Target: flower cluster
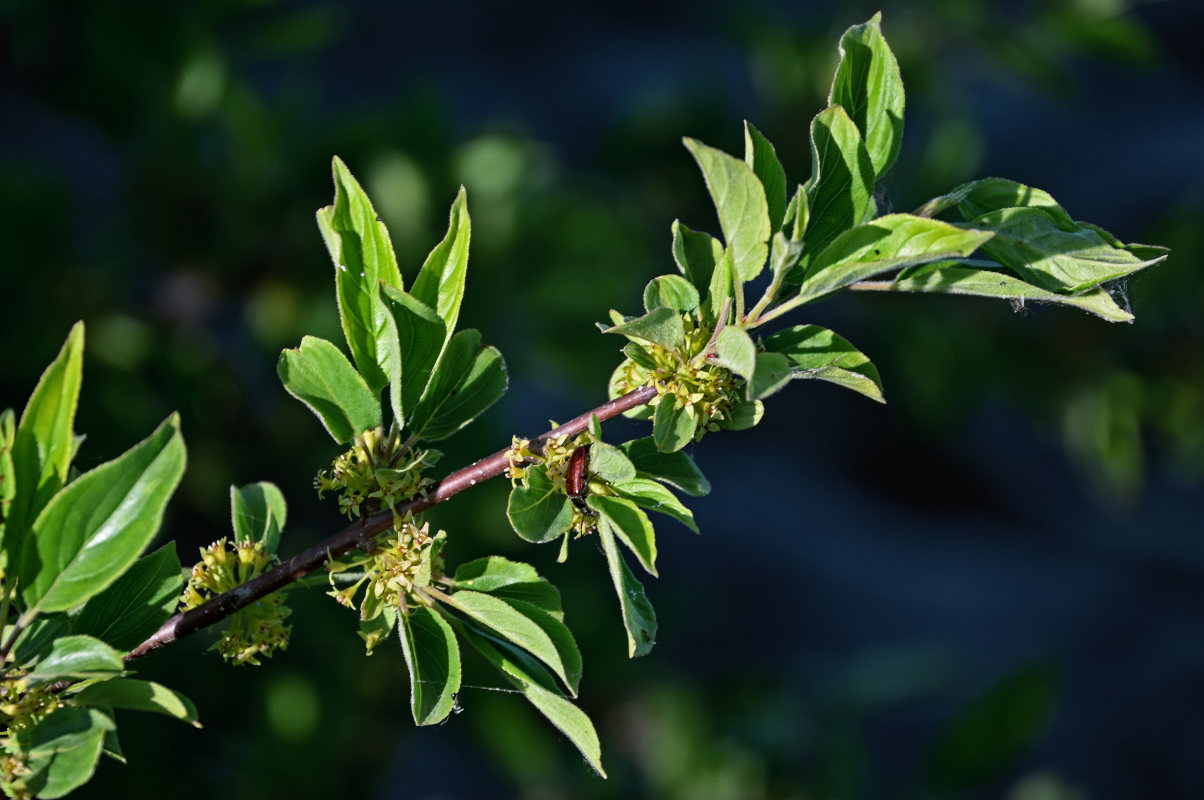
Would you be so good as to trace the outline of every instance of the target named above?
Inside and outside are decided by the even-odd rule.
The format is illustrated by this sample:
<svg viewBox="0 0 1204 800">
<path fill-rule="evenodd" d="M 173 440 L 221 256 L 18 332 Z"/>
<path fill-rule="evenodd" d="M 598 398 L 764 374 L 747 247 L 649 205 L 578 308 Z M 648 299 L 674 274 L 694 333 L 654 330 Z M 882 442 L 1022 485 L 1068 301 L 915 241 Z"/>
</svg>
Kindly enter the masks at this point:
<svg viewBox="0 0 1204 800">
<path fill-rule="evenodd" d="M 329 469 L 319 472 L 314 482 L 320 498 L 328 491 L 338 492 L 340 512 L 350 517 L 359 516 L 365 503 L 372 510 L 386 507 L 392 510 L 419 495 L 432 481 L 422 475 L 422 471 L 435 463 L 441 453 L 435 450 L 413 451 L 401 443 L 396 433 L 385 435 L 380 427 L 358 435 L 352 448 L 337 457 Z"/>
<path fill-rule="evenodd" d="M 701 439 L 706 431 L 715 431 L 731 420 L 732 410 L 739 397 L 742 381 L 728 369 L 711 362 L 705 352 L 711 340 L 712 331 L 688 314 L 683 316 L 687 341 L 682 349 L 683 357 L 659 345 L 650 343 L 630 344 L 624 349 L 628 357 L 618 366 L 611 378 L 611 395 L 616 396 L 628 393 L 652 381 L 659 394 L 648 403 L 650 416 L 667 394 L 674 395 L 676 404 L 699 421 L 695 440 Z"/>
<path fill-rule="evenodd" d="M 345 607 L 356 608 L 356 595 L 364 588 L 358 607 L 362 623 L 373 623 L 383 616 L 389 620 L 389 625 L 363 624 L 360 633 L 370 653 L 382 634 L 390 629 L 397 613 L 405 613 L 410 601 L 427 602 L 420 591 L 443 576 L 444 564 L 441 553 L 447 534 L 441 530 L 432 537 L 428 522 L 419 526 L 408 520 L 403 520 L 377 538 L 370 550 L 348 561 L 331 560 L 327 565 L 332 589 L 328 594 Z M 347 583 L 341 589 L 339 582 Z"/>
<path fill-rule="evenodd" d="M 278 562 L 276 557 L 266 551 L 262 542 L 241 541 L 233 544 L 224 538 L 201 550 L 201 559 L 193 568 L 181 600 L 181 610 L 189 610 L 256 577 Z M 269 657 L 278 649 L 286 649 L 292 628 L 282 622 L 291 612 L 284 602 L 284 592 L 277 591 L 237 611 L 230 619 L 226 630 L 214 647 L 228 662 L 257 665 L 260 657 Z"/>
<path fill-rule="evenodd" d="M 4 726 L 0 741 L 0 782 L 11 796 L 18 798 L 32 797 L 31 793 L 24 780 L 32 773 L 27 763 L 27 756 L 19 739 L 22 733 L 32 730 L 49 713 L 64 705 L 52 688 L 52 684 L 28 685 L 25 670 L 15 670 L 0 683 L 0 725 Z"/>
</svg>

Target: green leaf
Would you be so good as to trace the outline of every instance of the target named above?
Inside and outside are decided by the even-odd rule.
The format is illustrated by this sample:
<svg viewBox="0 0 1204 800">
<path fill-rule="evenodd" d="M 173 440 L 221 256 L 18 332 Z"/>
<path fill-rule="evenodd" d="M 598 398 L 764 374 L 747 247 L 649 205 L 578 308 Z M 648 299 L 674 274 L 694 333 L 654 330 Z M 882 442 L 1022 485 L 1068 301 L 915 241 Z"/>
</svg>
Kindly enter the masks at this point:
<svg viewBox="0 0 1204 800">
<path fill-rule="evenodd" d="M 663 346 L 670 351 L 679 352 L 685 342 L 684 324 L 681 315 L 675 310 L 663 307 L 654 309 L 643 316 L 604 329 L 604 333 L 619 334 L 636 341 L 644 341 Z"/>
<path fill-rule="evenodd" d="M 550 613 L 538 605 L 516 598 L 505 597 L 501 599 L 515 610 L 539 626 L 553 643 L 562 662 L 572 695 L 577 696 L 582 672 L 582 658 L 578 647 L 569 629 L 564 623 L 562 618 Z"/>
<path fill-rule="evenodd" d="M 16 493 L 15 472 L 12 456 L 12 447 L 15 437 L 15 417 L 13 409 L 9 408 L 0 413 L 0 549 L 3 549 L 5 522 L 9 514 L 11 503 Z"/>
<path fill-rule="evenodd" d="M 392 323 L 380 299 L 379 287 L 382 283 L 402 289 L 402 281 L 388 232 L 367 196 L 341 159 L 334 157 L 335 203 L 317 211 L 317 221 L 335 266 L 336 290 L 342 327 L 356 366 L 369 387 L 376 393 L 388 384 L 399 358 Z"/>
<path fill-rule="evenodd" d="M 755 371 L 756 347 L 748 333 L 738 326 L 730 325 L 723 328 L 716 337 L 715 348 L 715 358 L 710 362 L 726 368 L 750 382 Z"/>
<path fill-rule="evenodd" d="M 588 505 L 610 524 L 612 530 L 634 554 L 648 573 L 657 577 L 655 563 L 657 552 L 654 527 L 644 512 L 634 501 L 620 497 L 597 496 L 588 497 Z"/>
<path fill-rule="evenodd" d="M 805 188 L 809 218 L 803 237 L 804 249 L 803 258 L 795 272 L 801 278 L 812 260 L 843 232 L 863 222 L 873 194 L 874 170 L 857 127 L 841 106 L 831 106 L 816 116 L 811 126 L 812 174 Z"/>
<path fill-rule="evenodd" d="M 25 629 L 20 632 L 12 650 L 12 659 L 15 664 L 25 669 L 29 669 L 48 654 L 56 641 L 72 633 L 72 627 L 69 617 L 65 614 L 39 614 Z M 11 633 L 11 625 L 4 630 L 5 638 Z"/>
<path fill-rule="evenodd" d="M 726 253 L 730 257 L 734 275 L 744 282 L 751 280 L 763 270 L 768 254 L 768 243 L 771 227 L 766 191 L 749 165 L 721 151 L 686 137 L 684 143 L 694 157 L 702 172 L 719 217 L 726 244 Z"/>
<path fill-rule="evenodd" d="M 774 393 L 787 384 L 792 378 L 792 364 L 784 354 L 769 352 L 756 353 L 756 369 L 750 385 L 750 395 L 753 400 L 761 399 Z"/>
<path fill-rule="evenodd" d="M 966 184 L 950 193 L 960 212 L 967 221 L 991 212 L 1008 208 L 1020 207 L 1039 208 L 1063 225 L 1074 226 L 1074 219 L 1046 192 L 1011 180 L 996 178 L 985 178 Z"/>
<path fill-rule="evenodd" d="M 678 268 L 697 290 L 701 294 L 708 293 L 716 266 L 723 259 L 723 244 L 709 234 L 694 231 L 677 220 L 672 223 L 673 245 L 673 255 Z"/>
<path fill-rule="evenodd" d="M 762 184 L 767 199 L 768 215 L 773 230 L 777 230 L 781 225 L 786 212 L 786 176 L 773 145 L 749 122 L 745 120 L 745 162 Z"/>
<path fill-rule="evenodd" d="M 265 481 L 240 487 L 230 486 L 232 524 L 236 542 L 263 542 L 268 553 L 276 553 L 281 531 L 285 524 L 287 515 L 286 502 L 279 488 Z"/>
<path fill-rule="evenodd" d="M 6 490 L 11 501 L 4 519 L 4 546 L 10 566 L 17 563 L 26 544 L 27 534 L 37 516 L 66 482 L 74 446 L 73 425 L 82 376 L 82 354 L 84 342 L 84 324 L 78 321 L 72 328 L 58 355 L 42 374 L 22 414 L 11 440 L 11 482 L 16 485 Z"/>
<path fill-rule="evenodd" d="M 905 214 L 891 214 L 852 228 L 839 236 L 812 261 L 800 288 L 800 296 L 809 302 L 856 282 L 890 271 L 913 265 L 951 258 L 968 256 L 993 237 L 991 232 L 960 228 L 938 220 Z"/>
<path fill-rule="evenodd" d="M 434 376 L 416 406 L 410 420 L 410 433 L 427 441 L 436 441 L 449 436 L 467 425 L 496 402 L 506 391 L 508 380 L 505 364 L 499 351 L 493 346 L 482 346 L 479 331 L 469 329 L 453 334 L 436 367 Z"/>
<path fill-rule="evenodd" d="M 933 753 L 931 771 L 939 786 L 958 794 L 997 778 L 1020 759 L 1040 738 L 1049 726 L 1057 704 L 1057 675 L 1050 667 L 1039 664 L 1026 667 L 1010 675 L 964 709 L 944 731 Z"/>
<path fill-rule="evenodd" d="M 201 728 L 195 707 L 185 696 L 157 683 L 129 678 L 118 678 L 90 685 L 71 695 L 72 701 L 77 705 L 128 709 L 162 714 L 188 723 L 197 728 Z"/>
<path fill-rule="evenodd" d="M 96 678 L 115 677 L 123 672 L 124 665 L 121 653 L 98 639 L 81 634 L 57 638 L 49 652 L 28 675 L 27 679 L 31 686 L 63 680 L 86 680 Z"/>
<path fill-rule="evenodd" d="M 516 533 L 528 542 L 539 543 L 550 541 L 558 537 L 570 527 L 573 518 L 572 507 L 568 497 L 551 482 L 544 465 L 527 466 L 527 486 L 516 485 L 510 493 L 507 509 L 507 516 Z"/>
<path fill-rule="evenodd" d="M 669 393 L 661 396 L 660 401 L 655 410 L 653 420 L 653 440 L 659 449 L 666 452 L 677 451 L 692 442 L 699 424 L 692 405 L 677 406 L 677 395 Z"/>
<path fill-rule="evenodd" d="M 565 643 L 563 637 L 549 633 L 547 627 L 551 623 L 564 627 L 561 623 L 545 612 L 530 604 L 512 604 L 487 594 L 466 590 L 460 590 L 446 597 L 445 603 L 480 625 L 484 626 L 502 638 L 534 656 L 553 671 L 575 697 L 580 673 L 580 656 L 564 650 Z M 538 611 L 537 618 L 528 615 Z M 575 674 L 571 671 L 575 666 L 577 670 Z"/>
<path fill-rule="evenodd" d="M 694 311 L 698 307 L 700 299 L 698 290 L 687 280 L 677 275 L 665 275 L 653 279 L 647 286 L 644 293 L 644 303 L 646 311 L 650 312 L 658 308 L 666 308 L 680 312 Z"/>
<path fill-rule="evenodd" d="M 799 185 L 786 210 L 781 232 L 789 237 L 792 242 L 801 243 L 810 215 L 810 211 L 805 187 Z"/>
<path fill-rule="evenodd" d="M 453 631 L 443 616 L 433 609 L 417 606 L 401 616 L 401 639 L 405 660 L 410 675 L 412 715 L 418 726 L 440 723 L 452 712 L 461 683 L 461 662 L 459 648 Z"/>
<path fill-rule="evenodd" d="M 764 405 L 762 401 L 739 398 L 734 404 L 729 418 L 723 427 L 734 431 L 750 429 L 758 425 L 764 415 Z"/>
<path fill-rule="evenodd" d="M 874 288 L 890 291 L 941 293 L 1000 298 L 1041 303 L 1054 303 L 1078 308 L 1112 322 L 1130 322 L 1134 319 L 1131 313 L 1119 307 L 1106 290 L 1100 287 L 1080 295 L 1067 295 L 1050 292 L 998 271 L 957 266 L 950 264 L 927 265 L 935 268 L 892 282 L 884 282 Z"/>
<path fill-rule="evenodd" d="M 867 357 L 843 338 L 829 330 L 813 325 L 804 325 L 778 331 L 764 341 L 767 351 L 784 355 L 789 360 L 793 377 L 800 379 L 816 379 L 835 383 L 858 392 L 880 402 L 885 402 L 878 371 Z"/>
<path fill-rule="evenodd" d="M 311 336 L 302 338 L 301 347 L 282 351 L 277 370 L 282 383 L 289 393 L 310 408 L 336 442 L 346 445 L 356 434 L 381 426 L 382 412 L 378 396 L 336 346 L 326 340 Z"/>
<path fill-rule="evenodd" d="M 541 679 L 542 668 L 465 625 L 461 630 L 466 640 L 476 649 L 517 688 L 523 696 L 576 746 L 593 769 L 602 777 L 606 777 L 600 761 L 600 746 L 597 734 L 588 717 L 568 699 L 546 687 Z"/>
<path fill-rule="evenodd" d="M 781 232 L 777 232 L 773 236 L 771 248 L 770 263 L 773 281 L 779 285 L 786 280 L 789 274 L 799 262 L 803 248 L 802 243 L 789 238 Z"/>
<path fill-rule="evenodd" d="M 410 291 L 415 298 L 436 311 L 445 324 L 448 338 L 454 333 L 464 293 L 471 232 L 471 223 L 466 204 L 466 192 L 463 185 L 451 207 L 448 232 L 445 237 L 431 252 L 425 262 Z"/>
<path fill-rule="evenodd" d="M 58 709 L 39 722 L 31 733 L 28 765 L 32 774 L 26 781 L 28 787 L 40 798 L 56 798 L 64 796 L 90 780 L 103 747 L 106 732 L 113 730 L 116 725 L 100 710 L 65 707 Z"/>
<path fill-rule="evenodd" d="M 710 492 L 711 486 L 690 456 L 683 452 L 662 452 L 651 438 L 643 438 L 625 443 L 620 447 L 636 467 L 639 477 L 652 478 L 673 486 L 691 496 L 704 496 Z"/>
<path fill-rule="evenodd" d="M 641 583 L 634 577 L 618 549 L 611 525 L 603 519 L 598 526 L 598 533 L 620 605 L 628 643 L 629 659 L 647 654 L 654 647 L 657 630 L 656 616 L 651 604 L 645 594 Z"/>
<path fill-rule="evenodd" d="M 611 487 L 619 496 L 628 500 L 645 509 L 660 512 L 676 519 L 695 533 L 699 532 L 691 511 L 685 506 L 666 488 L 654 480 L 647 478 L 632 478 L 625 481 L 613 483 Z"/>
<path fill-rule="evenodd" d="M 75 632 L 94 636 L 123 651 L 131 650 L 155 632 L 175 611 L 184 581 L 174 542 L 168 542 L 153 553 L 139 559 L 107 588 L 87 601 L 75 621 Z"/>
<path fill-rule="evenodd" d="M 1113 245 L 1096 231 L 1075 223 L 1068 224 L 1040 208 L 1006 208 L 976 217 L 972 224 L 976 227 L 996 232 L 995 236 L 982 247 L 986 254 L 1030 283 L 1050 291 L 1077 294 L 1092 289 L 1104 282 L 1123 277 L 1166 258 L 1165 252 L 1143 259 L 1125 249 Z"/>
<path fill-rule="evenodd" d="M 829 104 L 842 106 L 861 132 L 877 179 L 881 178 L 896 160 L 902 141 L 905 98 L 898 63 L 881 33 L 879 13 L 863 24 L 850 27 L 842 37 L 839 48 L 841 55 L 829 97 Z"/>
<path fill-rule="evenodd" d="M 154 433 L 118 458 L 87 472 L 57 494 L 36 520 L 21 563 L 20 582 L 28 609 L 36 607 L 43 613 L 70 609 L 102 591 L 131 565 L 157 532 L 165 506 L 184 472 L 185 452 L 177 415 L 171 415 Z"/>
<path fill-rule="evenodd" d="M 628 480 L 635 477 L 636 473 L 635 466 L 621 449 L 603 442 L 594 442 L 591 447 L 588 471 L 607 482 L 612 483 Z"/>
<path fill-rule="evenodd" d="M 558 619 L 564 620 L 560 594 L 556 587 L 546 580 L 540 577 L 534 567 L 524 563 L 511 561 L 499 556 L 489 556 L 460 565 L 455 572 L 454 581 L 458 588 L 486 593 L 507 601 L 518 600 L 534 605 Z"/>
<path fill-rule="evenodd" d="M 449 336 L 448 329 L 444 322 L 432 308 L 406 293 L 389 286 L 382 286 L 383 299 L 395 322 L 403 362 L 396 379 L 389 388 L 394 417 L 400 422 L 406 422 L 430 382 L 440 356 L 443 352 Z"/>
</svg>

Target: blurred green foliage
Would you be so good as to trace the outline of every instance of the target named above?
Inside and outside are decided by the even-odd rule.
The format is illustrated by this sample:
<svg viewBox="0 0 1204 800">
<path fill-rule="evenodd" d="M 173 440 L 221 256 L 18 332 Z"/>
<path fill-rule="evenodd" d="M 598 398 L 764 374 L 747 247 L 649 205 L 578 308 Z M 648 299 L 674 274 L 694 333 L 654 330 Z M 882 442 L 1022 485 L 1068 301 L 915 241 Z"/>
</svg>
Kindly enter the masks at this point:
<svg viewBox="0 0 1204 800">
<path fill-rule="evenodd" d="M 328 160 L 337 153 L 361 176 L 389 226 L 407 281 L 444 227 L 443 213 L 461 183 L 470 187 L 475 234 L 464 320 L 498 344 L 511 367 L 512 397 L 479 424 L 492 439 L 448 442 L 444 463 L 452 469 L 502 445 L 517 426 L 541 430 L 547 414 L 570 416 L 602 396 L 617 345 L 590 331 L 609 307 L 630 308 L 647 278 L 668 270 L 670 220 L 707 225 L 712 216 L 680 137 L 686 134 L 736 151 L 740 117 L 748 116 L 774 141 L 789 174 L 807 174 L 807 125 L 827 93 L 839 31 L 878 9 L 865 1 L 804 10 L 710 3 L 678 34 L 655 16 L 641 29 L 682 62 L 670 77 L 625 85 L 622 104 L 586 137 L 541 128 L 517 110 L 487 116 L 440 78 L 441 63 L 415 64 L 406 56 L 406 38 L 436 36 L 373 4 L 231 0 L 161 5 L 13 0 L 0 11 L 6 88 L 0 173 L 0 252 L 4 252 L 1 391 L 5 405 L 20 405 L 72 321 L 85 318 L 91 328 L 78 429 L 87 433 L 81 468 L 109 459 L 173 409 L 180 410 L 191 458 L 166 526 L 184 561 L 226 528 L 226 485 L 271 478 L 288 494 L 293 522 L 281 553 L 307 546 L 342 523 L 310 495 L 311 475 L 332 456 L 328 442 L 275 381 L 276 353 L 307 333 L 338 339 L 330 269 L 312 214 L 330 199 Z M 521 705 L 492 692 L 476 691 L 447 730 L 415 731 L 409 722 L 403 664 L 396 652 L 365 659 L 347 614 L 319 597 L 294 593 L 296 636 L 287 656 L 260 670 L 230 670 L 189 640 L 139 667 L 150 678 L 160 669 L 197 702 L 207 730 L 197 733 L 134 717 L 120 722 L 130 767 L 106 765 L 89 791 L 237 797 L 319 797 L 369 791 L 390 796 L 456 796 L 456 782 L 413 783 L 427 737 L 465 752 L 465 765 L 489 754 L 488 796 L 746 798 L 970 796 L 986 785 L 1016 800 L 1083 797 L 1072 782 L 1048 773 L 1010 774 L 1025 738 L 987 734 L 972 753 L 950 744 L 909 787 L 875 785 L 874 721 L 903 701 L 889 693 L 847 702 L 799 693 L 802 676 L 705 672 L 689 680 L 623 659 L 614 629 L 589 620 L 613 615 L 606 589 L 579 558 L 561 573 L 589 669 L 584 700 L 600 723 L 611 781 L 600 783 Z M 931 442 L 955 436 L 986 401 L 1003 397 L 1055 434 L 1117 513 L 1136 505 L 1149 465 L 1161 465 L 1194 486 L 1204 477 L 1204 365 L 1198 319 L 1204 287 L 1193 273 L 1204 254 L 1199 188 L 1123 204 L 1141 215 L 1101 221 L 1127 241 L 1155 241 L 1173 248 L 1172 258 L 1128 288 L 1139 322 L 1129 329 L 1068 312 L 1020 316 L 985 301 L 893 296 L 848 298 L 825 309 L 880 366 L 895 413 Z M 906 80 L 910 125 L 890 189 L 900 210 L 983 172 L 994 140 L 974 88 L 1055 104 L 1082 104 L 1085 74 L 1103 68 L 1152 85 L 1175 67 L 1126 0 L 985 4 L 964 0 L 933 0 L 885 7 L 886 26 Z M 500 553 L 519 547 L 500 518 L 506 487 L 485 486 L 470 500 L 439 509 L 435 522 Z M 935 730 L 959 723 L 938 667 L 929 666 L 911 699 L 945 697 Z M 390 51 L 359 54 L 360 36 L 387 21 L 400 41 Z M 1031 686 L 1030 739 L 1056 688 Z M 522 727 L 547 746 L 514 753 L 508 731 Z M 586 11 L 556 13 L 567 31 L 598 23 Z M 484 72 L 512 64 L 493 50 L 470 62 Z M 519 33 L 502 56 L 544 44 Z M 578 276 L 597 272 L 609 279 L 584 294 Z M 555 103 L 535 90 L 528 104 Z M 1084 219 L 1101 215 L 1065 202 Z"/>
</svg>

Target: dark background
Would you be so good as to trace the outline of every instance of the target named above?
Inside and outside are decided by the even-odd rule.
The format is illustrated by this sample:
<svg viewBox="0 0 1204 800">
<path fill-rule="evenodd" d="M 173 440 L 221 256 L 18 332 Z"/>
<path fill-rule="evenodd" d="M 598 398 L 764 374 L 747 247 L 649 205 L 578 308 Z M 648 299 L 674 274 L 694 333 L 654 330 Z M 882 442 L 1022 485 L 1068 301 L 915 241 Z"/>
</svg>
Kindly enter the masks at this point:
<svg viewBox="0 0 1204 800">
<path fill-rule="evenodd" d="M 137 665 L 141 674 L 187 692 L 199 705 L 204 731 L 128 713 L 119 719 L 128 766 L 107 762 L 80 796 L 502 798 L 1197 798 L 1204 790 L 1204 494 L 1204 369 L 1201 354 L 1204 93 L 1197 3 L 1090 0 L 1007 3 L 933 0 L 880 4 L 908 92 L 906 142 L 886 185 L 899 211 L 974 177 L 1002 175 L 1047 189 L 1076 217 L 1103 225 L 1123 239 L 1172 246 L 1173 256 L 1126 286 L 1137 324 L 1112 325 L 1079 312 L 952 297 L 842 296 L 792 318 L 832 326 L 876 360 L 890 403 L 885 408 L 830 385 L 797 384 L 771 399 L 761 428 L 709 437 L 692 451 L 716 490 L 694 505 L 703 535 L 661 523 L 661 579 L 646 582 L 662 628 L 652 655 L 629 663 L 610 582 L 595 548 L 578 545 L 567 565 L 516 539 L 504 520 L 505 483 L 480 487 L 431 514 L 451 534 L 450 563 L 494 552 L 534 562 L 560 586 L 587 663 L 581 701 L 598 725 L 610 781 L 596 780 L 573 749 L 515 695 L 466 687 L 462 713 L 436 729 L 413 728 L 404 663 L 396 645 L 365 659 L 350 614 L 316 593 L 293 592 L 293 645 L 262 668 L 226 668 L 199 635 Z M 775 142 L 792 183 L 809 175 L 808 122 L 825 100 L 841 31 L 877 11 L 878 3 L 441 4 L 436 8 L 377 2 L 7 2 L 0 4 L 0 405 L 20 407 L 75 319 L 87 321 L 86 373 L 76 429 L 89 435 L 77 462 L 84 470 L 118 454 L 178 408 L 189 449 L 189 469 L 164 526 L 184 561 L 228 530 L 228 484 L 274 480 L 291 503 L 282 554 L 291 555 L 342 525 L 332 506 L 312 497 L 312 474 L 338 452 L 316 422 L 278 386 L 276 355 L 308 332 L 341 342 L 327 258 L 312 213 L 331 199 L 330 156 L 343 156 L 388 222 L 407 282 L 443 231 L 456 187 L 467 185 L 475 235 L 462 325 L 476 327 L 507 356 L 512 389 L 502 402 L 444 448 L 447 471 L 601 402 L 618 347 L 592 327 L 611 308 L 635 312 L 646 280 L 671 270 L 669 222 L 717 231 L 714 213 L 681 135 L 739 153 L 745 117 Z M 498 677 L 469 668 L 467 684 L 499 688 Z"/>
</svg>

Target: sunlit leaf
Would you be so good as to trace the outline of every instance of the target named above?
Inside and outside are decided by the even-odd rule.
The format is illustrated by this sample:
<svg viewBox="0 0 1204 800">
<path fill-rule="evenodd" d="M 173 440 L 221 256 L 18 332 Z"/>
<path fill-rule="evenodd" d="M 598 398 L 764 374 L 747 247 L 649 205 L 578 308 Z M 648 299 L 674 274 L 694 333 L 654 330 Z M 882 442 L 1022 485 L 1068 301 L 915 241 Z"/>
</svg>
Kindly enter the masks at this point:
<svg viewBox="0 0 1204 800">
<path fill-rule="evenodd" d="M 27 606 L 50 612 L 71 609 L 106 588 L 134 562 L 158 530 L 164 509 L 184 470 L 185 451 L 177 416 L 173 414 L 150 436 L 118 458 L 85 473 L 56 495 L 35 521 L 21 564 L 21 585 Z"/>
<path fill-rule="evenodd" d="M 310 408 L 336 442 L 346 445 L 356 434 L 381 426 L 382 412 L 378 397 L 337 347 L 328 341 L 312 336 L 302 338 L 300 348 L 283 350 L 276 370 L 287 391 Z"/>
<path fill-rule="evenodd" d="M 723 152 L 686 137 L 684 142 L 699 165 L 717 211 L 734 274 L 742 281 L 749 281 L 763 270 L 768 254 L 768 241 L 771 231 L 769 212 L 765 189 L 748 164 Z"/>
<path fill-rule="evenodd" d="M 446 620 L 434 609 L 418 606 L 401 615 L 401 643 L 410 678 L 412 716 L 419 726 L 439 723 L 451 713 L 455 705 L 455 695 L 460 691 L 461 679 L 460 651 L 454 633 Z"/>
</svg>

